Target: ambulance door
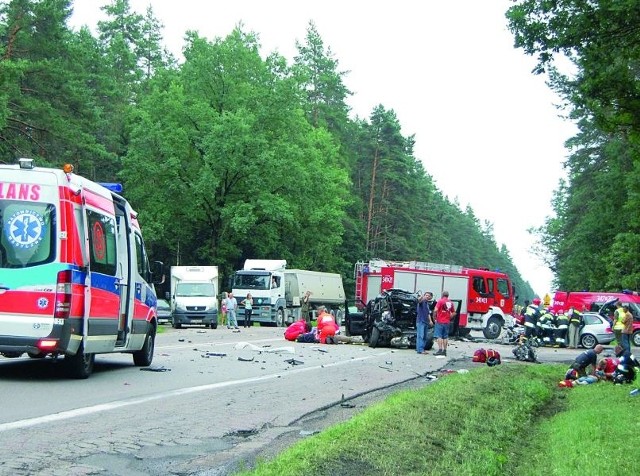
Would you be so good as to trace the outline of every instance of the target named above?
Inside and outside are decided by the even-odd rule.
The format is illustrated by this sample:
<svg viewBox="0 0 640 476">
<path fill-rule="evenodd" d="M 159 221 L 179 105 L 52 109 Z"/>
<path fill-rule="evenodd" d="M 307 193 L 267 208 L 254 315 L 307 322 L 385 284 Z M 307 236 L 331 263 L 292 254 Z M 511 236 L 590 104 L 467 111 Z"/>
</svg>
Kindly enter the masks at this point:
<svg viewBox="0 0 640 476">
<path fill-rule="evenodd" d="M 131 262 L 130 224 L 125 205 L 117 196 L 114 196 L 114 202 L 116 214 L 117 232 L 117 270 L 116 283 L 119 289 L 120 301 L 120 306 L 118 319 L 117 336 L 116 345 L 121 346 L 126 344 L 128 334 L 131 332 L 133 312 L 133 290 Z"/>
</svg>

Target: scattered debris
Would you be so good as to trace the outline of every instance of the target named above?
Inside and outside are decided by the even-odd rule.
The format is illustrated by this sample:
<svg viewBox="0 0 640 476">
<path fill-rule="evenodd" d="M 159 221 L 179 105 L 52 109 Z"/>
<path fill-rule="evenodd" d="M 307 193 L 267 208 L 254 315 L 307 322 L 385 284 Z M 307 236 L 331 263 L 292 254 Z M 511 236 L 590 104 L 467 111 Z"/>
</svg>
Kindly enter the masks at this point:
<svg viewBox="0 0 640 476">
<path fill-rule="evenodd" d="M 248 349 L 253 351 L 271 353 L 286 353 L 295 354 L 295 348 L 292 346 L 279 347 L 275 348 L 271 348 L 268 346 L 259 347 L 255 345 L 248 342 L 239 342 L 233 347 L 237 350 Z"/>
<path fill-rule="evenodd" d="M 328 353 L 328 350 L 320 348 L 316 348 L 313 350 L 315 350 L 322 353 Z"/>
<path fill-rule="evenodd" d="M 254 357 L 248 358 L 240 357 L 240 356 L 236 359 L 239 361 L 247 362 L 251 362 L 254 361 Z"/>
<path fill-rule="evenodd" d="M 307 436 L 311 436 L 315 434 L 319 433 L 319 430 L 301 430 L 299 434 L 304 437 Z"/>
<path fill-rule="evenodd" d="M 254 435 L 258 433 L 258 429 L 240 429 L 242 430 L 238 430 L 231 432 L 227 433 L 223 436 L 237 436 L 246 438 L 247 437 Z"/>
<path fill-rule="evenodd" d="M 202 356 L 205 357 L 224 357 L 228 355 L 225 353 L 207 352 Z"/>
<path fill-rule="evenodd" d="M 156 366 L 152 367 L 141 367 L 140 370 L 142 371 L 161 372 L 171 371 L 171 369 L 163 366 Z"/>
<path fill-rule="evenodd" d="M 292 358 L 292 359 L 285 360 L 285 362 L 291 365 L 303 365 L 304 363 L 304 362 L 297 360 Z"/>
</svg>

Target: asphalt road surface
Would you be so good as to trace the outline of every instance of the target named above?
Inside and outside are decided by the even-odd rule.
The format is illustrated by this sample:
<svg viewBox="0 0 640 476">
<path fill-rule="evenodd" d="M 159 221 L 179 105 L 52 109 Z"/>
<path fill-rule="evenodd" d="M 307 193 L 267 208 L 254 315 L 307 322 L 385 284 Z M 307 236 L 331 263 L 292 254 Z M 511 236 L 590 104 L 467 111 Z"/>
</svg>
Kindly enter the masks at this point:
<svg viewBox="0 0 640 476">
<path fill-rule="evenodd" d="M 163 325 L 164 332 L 157 336 L 153 365 L 146 369 L 135 367 L 128 353 L 97 356 L 94 374 L 87 380 L 70 380 L 65 377 L 59 362 L 48 359 L 0 359 L 0 475 L 78 476 L 83 475 L 137 476 L 162 475 L 228 475 L 240 468 L 252 465 L 256 459 L 273 456 L 290 444 L 346 419 L 394 391 L 428 385 L 443 371 L 475 367 L 470 358 L 477 347 L 490 347 L 500 351 L 505 365 L 515 365 L 510 347 L 484 342 L 451 342 L 447 359 L 418 354 L 412 349 L 371 348 L 363 344 L 318 345 L 286 342 L 282 328 L 261 327 L 241 330 L 189 328 L 178 330 Z M 571 362 L 579 350 L 541 348 L 538 357 L 543 362 Z"/>
</svg>

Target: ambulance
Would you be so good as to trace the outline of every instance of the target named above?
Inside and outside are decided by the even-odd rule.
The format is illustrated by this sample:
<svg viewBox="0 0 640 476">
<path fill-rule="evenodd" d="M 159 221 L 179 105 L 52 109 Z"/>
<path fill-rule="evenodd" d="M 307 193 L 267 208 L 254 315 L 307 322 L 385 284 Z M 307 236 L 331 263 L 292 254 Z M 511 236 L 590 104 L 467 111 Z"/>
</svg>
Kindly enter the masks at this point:
<svg viewBox="0 0 640 476">
<path fill-rule="evenodd" d="M 120 184 L 101 185 L 75 174 L 71 165 L 58 169 L 36 167 L 33 159 L 19 159 L 17 165 L 0 165 L 0 354 L 7 358 L 19 358 L 25 355 L 35 359 L 50 358 L 61 363 L 70 377 L 86 379 L 92 374 L 96 354 L 121 352 L 130 353 L 136 366 L 148 366 L 152 363 L 157 325 L 156 296 L 153 284 L 162 282 L 162 263 L 156 262 L 152 273 L 136 213 L 122 196 Z"/>
</svg>

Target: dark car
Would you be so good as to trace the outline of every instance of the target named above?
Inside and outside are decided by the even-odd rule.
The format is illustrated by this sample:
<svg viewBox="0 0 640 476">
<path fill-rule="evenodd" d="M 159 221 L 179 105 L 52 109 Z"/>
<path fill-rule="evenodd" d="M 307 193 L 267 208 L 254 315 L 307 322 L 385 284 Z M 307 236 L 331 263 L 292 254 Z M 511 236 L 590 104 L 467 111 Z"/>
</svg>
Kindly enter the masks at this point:
<svg viewBox="0 0 640 476">
<path fill-rule="evenodd" d="M 346 305 L 345 328 L 346 334 L 351 336 L 360 335 L 371 347 L 386 346 L 403 347 L 416 347 L 416 321 L 418 300 L 416 294 L 399 289 L 390 289 L 384 291 L 373 299 L 369 301 L 365 308 L 361 304 L 357 311 L 351 306 Z M 433 331 L 429 328 L 426 350 L 431 349 L 433 345 Z"/>
<path fill-rule="evenodd" d="M 171 322 L 171 309 L 169 304 L 166 300 L 162 299 L 157 299 L 157 315 L 159 324 Z"/>
</svg>

